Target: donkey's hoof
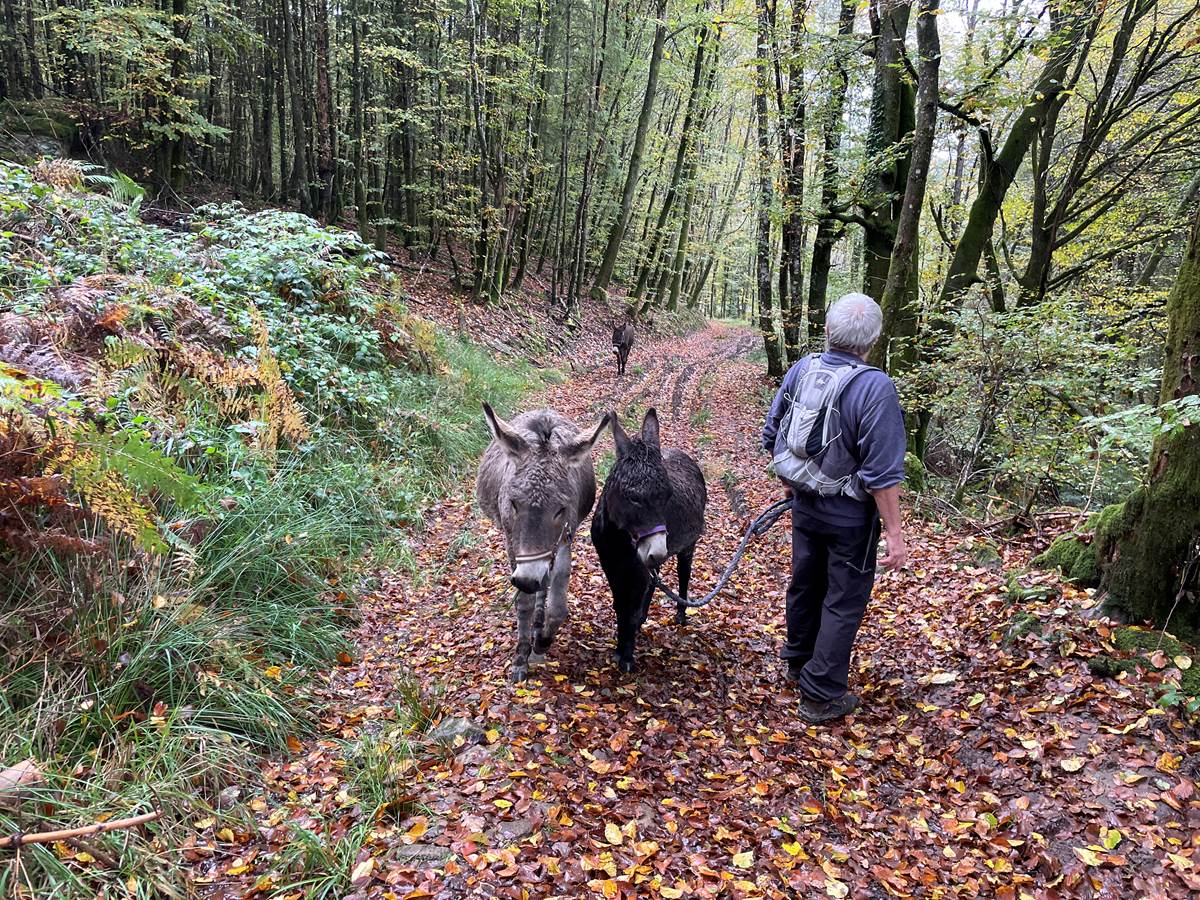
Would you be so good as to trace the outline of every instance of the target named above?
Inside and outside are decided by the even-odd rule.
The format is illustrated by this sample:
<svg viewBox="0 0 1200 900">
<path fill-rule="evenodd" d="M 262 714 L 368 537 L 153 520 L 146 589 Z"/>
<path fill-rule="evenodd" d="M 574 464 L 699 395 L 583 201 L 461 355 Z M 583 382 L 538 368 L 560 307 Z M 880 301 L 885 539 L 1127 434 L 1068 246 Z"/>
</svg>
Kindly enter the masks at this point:
<svg viewBox="0 0 1200 900">
<path fill-rule="evenodd" d="M 544 654 L 539 652 L 535 649 L 530 655 L 528 661 L 529 665 L 540 665 L 545 662 L 545 658 Z"/>
<path fill-rule="evenodd" d="M 687 608 L 680 607 L 676 609 L 675 620 L 675 624 L 678 626 L 684 626 L 687 622 Z"/>
<path fill-rule="evenodd" d="M 618 667 L 622 673 L 629 674 L 633 672 L 635 667 L 632 659 L 622 659 L 624 658 L 618 660 Z"/>
<path fill-rule="evenodd" d="M 510 677 L 510 681 L 515 684 L 525 681 L 528 677 L 528 663 L 523 664 L 514 664 L 511 670 Z"/>
</svg>

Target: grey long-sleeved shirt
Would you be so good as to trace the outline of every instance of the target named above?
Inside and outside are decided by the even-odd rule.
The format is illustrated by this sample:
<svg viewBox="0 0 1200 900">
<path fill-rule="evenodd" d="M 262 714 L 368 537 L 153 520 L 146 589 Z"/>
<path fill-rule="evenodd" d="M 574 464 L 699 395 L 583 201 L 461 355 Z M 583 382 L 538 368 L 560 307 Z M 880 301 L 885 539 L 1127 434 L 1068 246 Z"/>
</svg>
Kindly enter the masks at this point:
<svg viewBox="0 0 1200 900">
<path fill-rule="evenodd" d="M 867 490 L 880 490 L 903 482 L 906 439 L 904 420 L 894 383 L 883 371 L 871 370 L 858 375 L 845 388 L 838 405 L 841 414 L 842 434 L 826 451 L 823 470 L 830 474 L 857 471 Z M 872 521 L 877 512 L 874 500 L 859 501 L 845 496 L 823 497 L 814 494 L 797 492 L 796 510 L 810 518 L 835 526 L 858 526 Z M 793 365 L 786 375 L 771 405 L 762 434 L 762 445 L 767 452 L 776 453 L 780 426 L 789 408 L 797 386 L 812 357 L 807 356 Z M 838 350 L 830 350 L 821 355 L 822 362 L 831 365 L 863 364 L 857 356 Z"/>
</svg>

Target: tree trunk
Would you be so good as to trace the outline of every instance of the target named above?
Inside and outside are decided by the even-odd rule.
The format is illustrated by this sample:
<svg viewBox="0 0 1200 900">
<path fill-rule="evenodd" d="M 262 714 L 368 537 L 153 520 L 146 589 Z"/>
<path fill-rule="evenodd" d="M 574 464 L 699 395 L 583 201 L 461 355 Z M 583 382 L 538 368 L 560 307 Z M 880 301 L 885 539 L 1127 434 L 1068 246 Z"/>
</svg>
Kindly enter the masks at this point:
<svg viewBox="0 0 1200 900">
<path fill-rule="evenodd" d="M 1197 558 L 1200 554 L 1200 426 L 1193 411 L 1190 421 L 1157 438 L 1150 459 L 1148 485 L 1133 492 L 1123 503 L 1102 512 L 1097 530 L 1095 551 L 1102 568 L 1102 586 L 1109 590 L 1109 603 L 1139 618 L 1147 618 L 1184 636 L 1195 638 L 1200 630 L 1200 586 L 1197 582 Z M 1160 404 L 1200 396 L 1200 208 L 1193 216 L 1188 247 L 1167 305 L 1168 329 L 1160 394 Z"/>
<path fill-rule="evenodd" d="M 866 198 L 863 204 L 864 224 L 864 261 L 863 292 L 874 298 L 882 297 L 886 284 L 895 237 L 902 190 L 907 178 L 907 150 L 897 151 L 903 139 L 913 127 L 912 119 L 911 88 L 902 77 L 904 44 L 910 13 L 909 0 L 882 0 L 879 16 L 879 30 L 875 41 L 873 90 L 866 145 L 870 169 L 866 185 Z"/>
<path fill-rule="evenodd" d="M 317 205 L 317 211 L 322 221 L 328 222 L 333 210 L 333 188 L 335 169 L 335 154 L 334 137 L 336 129 L 330 77 L 330 60 L 328 14 L 326 0 L 315 0 L 314 15 L 315 20 L 316 78 L 315 110 L 316 116 L 316 173 L 320 194 Z"/>
<path fill-rule="evenodd" d="M 784 192 L 781 231 L 782 256 L 779 269 L 787 275 L 780 278 L 780 306 L 783 318 L 784 352 L 788 363 L 795 362 L 801 356 L 800 331 L 803 315 L 802 297 L 804 236 L 803 231 L 803 208 L 806 124 L 806 103 L 803 65 L 807 6 L 807 0 L 793 0 L 790 41 L 786 67 L 788 82 L 786 110 L 780 109 L 781 119 L 786 119 L 786 129 L 783 139 Z"/>
<path fill-rule="evenodd" d="M 807 306 L 809 344 L 817 345 L 823 336 L 829 275 L 833 249 L 843 230 L 831 214 L 837 201 L 839 177 L 839 158 L 843 126 L 844 107 L 849 81 L 848 60 L 845 44 L 852 35 L 858 0 L 842 0 L 839 17 L 838 34 L 841 45 L 835 57 L 835 75 L 831 85 L 825 116 L 823 145 L 821 159 L 821 207 L 823 214 L 818 219 L 814 239 L 810 269 Z"/>
<path fill-rule="evenodd" d="M 916 26 L 919 59 L 915 130 L 910 152 L 911 160 L 885 288 L 882 296 L 883 326 L 881 336 L 871 355 L 871 363 L 899 374 L 916 360 L 917 292 L 915 283 L 919 256 L 919 222 L 925 194 L 937 121 L 939 89 L 938 78 L 941 52 L 937 26 L 938 0 L 921 0 Z"/>
<path fill-rule="evenodd" d="M 689 150 L 696 137 L 694 133 L 698 104 L 703 91 L 702 83 L 709 28 L 707 24 L 698 29 L 700 37 L 696 51 L 687 107 L 684 117 L 670 182 L 662 203 L 656 224 L 649 236 L 649 246 L 634 288 L 630 295 L 630 304 L 640 304 L 649 279 L 658 260 L 666 233 L 666 224 L 674 208 L 684 173 L 687 167 Z"/>
<path fill-rule="evenodd" d="M 631 217 L 634 197 L 642 165 L 646 138 L 654 103 L 667 31 L 666 24 L 662 21 L 666 11 L 666 0 L 659 0 L 657 11 L 658 22 L 655 30 L 645 91 L 637 122 L 628 168 L 617 213 L 610 230 L 600 266 L 591 293 L 598 299 L 603 297 L 611 281 L 621 246 Z"/>
<path fill-rule="evenodd" d="M 772 253 L 770 210 L 773 202 L 772 153 L 770 142 L 767 102 L 767 71 L 769 63 L 766 52 L 770 37 L 768 12 L 763 0 L 758 1 L 758 39 L 756 61 L 755 95 L 754 99 L 758 144 L 759 192 L 757 211 L 757 234 L 755 266 L 758 302 L 758 322 L 767 358 L 768 376 L 781 379 L 784 373 L 783 360 L 773 314 L 771 267 Z"/>
<path fill-rule="evenodd" d="M 292 170 L 289 177 L 289 192 L 297 196 L 300 210 L 307 212 L 311 210 L 307 168 L 307 131 L 305 123 L 302 90 L 299 73 L 297 41 L 293 26 L 293 14 L 285 1 L 282 11 L 283 27 L 283 50 L 287 88 L 289 94 L 292 123 Z"/>
</svg>

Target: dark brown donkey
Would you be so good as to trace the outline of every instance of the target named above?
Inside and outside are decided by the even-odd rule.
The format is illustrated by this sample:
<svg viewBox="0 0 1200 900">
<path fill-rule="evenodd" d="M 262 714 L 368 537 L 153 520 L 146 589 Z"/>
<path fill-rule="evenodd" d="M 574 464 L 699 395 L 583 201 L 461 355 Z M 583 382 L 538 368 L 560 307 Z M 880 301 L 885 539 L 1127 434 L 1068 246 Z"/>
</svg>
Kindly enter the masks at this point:
<svg viewBox="0 0 1200 900">
<path fill-rule="evenodd" d="M 652 574 L 669 556 L 678 556 L 679 595 L 686 600 L 695 546 L 703 532 L 707 493 L 703 475 L 694 458 L 677 449 L 660 450 L 658 415 L 653 408 L 646 415 L 639 435 L 631 438 L 624 431 L 615 413 L 609 416 L 618 454 L 592 519 L 591 534 L 593 543 L 611 589 L 617 620 L 616 661 L 623 672 L 632 672 L 635 639 L 647 616 L 652 594 Z M 686 610 L 681 604 L 677 609 L 677 622 L 682 624 Z"/>
<path fill-rule="evenodd" d="M 632 322 L 627 322 L 622 325 L 614 326 L 612 335 L 613 351 L 616 355 L 617 359 L 618 376 L 624 376 L 628 357 L 634 342 L 635 331 Z"/>
</svg>

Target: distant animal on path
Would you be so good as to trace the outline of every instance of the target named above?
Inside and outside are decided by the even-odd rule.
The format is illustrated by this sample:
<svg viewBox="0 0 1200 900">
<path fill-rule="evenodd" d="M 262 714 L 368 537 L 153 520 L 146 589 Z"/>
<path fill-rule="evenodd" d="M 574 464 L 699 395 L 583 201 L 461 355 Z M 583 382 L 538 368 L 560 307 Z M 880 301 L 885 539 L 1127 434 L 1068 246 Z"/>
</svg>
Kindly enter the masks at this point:
<svg viewBox="0 0 1200 900">
<path fill-rule="evenodd" d="M 512 583 L 516 588 L 517 646 L 511 673 L 512 682 L 526 679 L 532 652 L 540 656 L 550 647 L 568 614 L 567 591 L 571 566 L 571 544 L 579 525 L 595 504 L 596 486 L 591 450 L 608 421 L 606 414 L 589 433 L 582 433 L 574 423 L 553 410 L 543 409 L 523 413 L 506 423 L 486 403 L 482 409 L 493 438 L 482 459 L 476 482 L 477 499 L 484 514 L 504 532 Z"/>
<path fill-rule="evenodd" d="M 661 450 L 657 412 L 651 408 L 645 416 L 639 435 L 631 438 L 625 433 L 615 412 L 609 414 L 617 455 L 591 522 L 592 540 L 611 589 L 617 619 L 616 662 L 624 673 L 634 669 L 634 648 L 638 632 L 647 617 L 653 592 L 652 573 L 671 556 L 677 556 L 680 596 L 686 599 L 696 543 L 703 533 L 707 490 L 702 472 L 693 458 L 679 449 Z M 677 624 L 685 622 L 686 607 L 679 603 L 676 613 Z"/>
<path fill-rule="evenodd" d="M 618 377 L 625 375 L 627 360 L 634 341 L 635 331 L 632 322 L 626 322 L 625 324 L 614 326 L 612 335 L 613 351 L 617 356 Z"/>
</svg>

